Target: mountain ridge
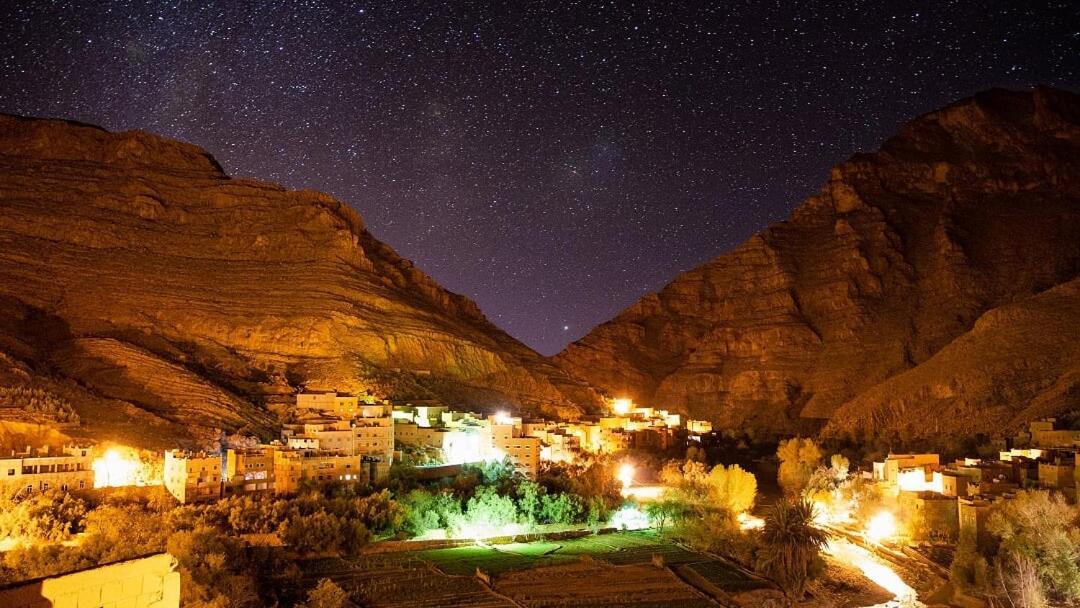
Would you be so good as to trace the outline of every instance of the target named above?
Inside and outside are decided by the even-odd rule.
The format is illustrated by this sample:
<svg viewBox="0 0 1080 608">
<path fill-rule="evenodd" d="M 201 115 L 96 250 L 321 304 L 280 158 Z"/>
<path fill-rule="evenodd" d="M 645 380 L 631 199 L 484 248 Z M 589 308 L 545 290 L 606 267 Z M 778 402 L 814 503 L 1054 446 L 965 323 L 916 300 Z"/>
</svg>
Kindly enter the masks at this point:
<svg viewBox="0 0 1080 608">
<path fill-rule="evenodd" d="M 1075 194 L 1080 188 L 1080 100 L 1071 92 L 1038 87 L 1034 92 L 988 91 L 915 118 L 874 152 L 857 154 L 832 169 L 824 187 L 795 208 L 788 220 L 771 225 L 737 247 L 677 276 L 660 291 L 646 296 L 553 357 L 560 365 L 601 389 L 715 421 L 722 428 L 750 427 L 765 432 L 796 432 L 815 420 L 823 421 L 866 388 L 920 364 L 971 327 L 978 315 L 995 306 L 1031 295 L 1077 276 L 1080 260 L 1080 211 Z"/>
<path fill-rule="evenodd" d="M 275 410 L 293 392 L 303 388 L 364 392 L 405 399 L 441 399 L 447 403 L 575 416 L 600 402 L 596 393 L 490 322 L 472 300 L 447 290 L 370 233 L 356 210 L 328 195 L 308 190 L 290 191 L 276 184 L 227 176 L 212 156 L 196 146 L 136 131 L 117 133 L 68 122 L 0 116 L 0 296 L 12 307 L 0 347 L 8 362 L 0 377 L 16 383 L 18 367 L 51 390 L 62 383 L 92 433 L 95 421 L 110 418 L 95 402 L 119 402 L 172 426 L 178 435 L 246 428 L 263 433 L 272 426 Z M 47 318 L 55 339 L 28 350 L 26 325 Z M 153 440 L 112 422 L 103 433 L 133 434 L 135 440 Z M 189 393 L 206 396 L 199 406 L 185 395 Z"/>
</svg>

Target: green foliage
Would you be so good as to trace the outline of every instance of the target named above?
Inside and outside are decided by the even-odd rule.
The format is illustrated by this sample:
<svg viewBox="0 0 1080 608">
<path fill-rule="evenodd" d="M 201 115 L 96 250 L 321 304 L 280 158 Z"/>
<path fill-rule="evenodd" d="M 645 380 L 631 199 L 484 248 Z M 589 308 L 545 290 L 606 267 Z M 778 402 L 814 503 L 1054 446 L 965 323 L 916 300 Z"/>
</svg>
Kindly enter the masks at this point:
<svg viewBox="0 0 1080 608">
<path fill-rule="evenodd" d="M 974 538 L 969 536 L 962 536 L 961 540 L 957 547 L 950 569 L 950 582 L 958 589 L 967 593 L 980 594 L 986 593 L 990 586 L 991 574 L 989 565 L 985 557 L 978 552 Z"/>
<path fill-rule="evenodd" d="M 780 442 L 777 451 L 777 456 L 780 462 L 778 473 L 778 482 L 788 496 L 799 496 L 807 486 L 813 473 L 820 463 L 822 456 L 821 450 L 813 439 L 805 438 L 793 438 Z"/>
<path fill-rule="evenodd" d="M 329 579 L 324 578 L 320 580 L 318 584 L 308 592 L 307 600 L 296 607 L 298 608 L 347 608 L 353 605 L 349 599 L 349 595 L 339 586 Z"/>
<path fill-rule="evenodd" d="M 661 472 L 661 480 L 676 490 L 674 498 L 699 511 L 719 510 L 733 515 L 747 511 L 753 506 L 756 497 L 757 485 L 755 476 L 736 465 L 717 465 L 710 470 L 699 462 L 687 461 L 681 464 L 676 461 L 667 464 Z"/>
<path fill-rule="evenodd" d="M 1028 585 L 1026 572 L 1030 567 L 1045 592 L 1073 601 L 1080 600 L 1080 514 L 1076 506 L 1069 505 L 1061 495 L 1053 495 L 1045 491 L 1021 491 L 1011 500 L 1005 501 L 992 512 L 987 522 L 987 531 L 999 540 L 995 565 L 999 572 L 1000 583 L 1008 590 L 1010 579 Z"/>
<path fill-rule="evenodd" d="M 776 581 L 790 599 L 798 600 L 803 597 L 807 583 L 821 573 L 823 566 L 820 551 L 828 541 L 827 534 L 813 525 L 813 504 L 801 499 L 793 501 L 780 501 L 775 504 L 765 519 L 765 524 L 761 531 L 758 555 L 758 566 L 761 571 Z"/>
<path fill-rule="evenodd" d="M 496 532 L 511 524 L 516 523 L 518 518 L 517 508 L 512 498 L 500 495 L 495 488 L 483 486 L 476 491 L 475 495 L 467 501 L 464 516 L 454 527 L 455 534 L 468 533 L 473 531 Z"/>
<path fill-rule="evenodd" d="M 546 494 L 541 497 L 541 503 L 539 519 L 541 523 L 560 524 L 572 524 L 580 521 L 584 512 L 584 507 L 581 500 L 577 496 L 565 493 Z"/>
<path fill-rule="evenodd" d="M 89 507 L 85 500 L 59 490 L 52 490 L 42 493 L 36 493 L 16 498 L 0 498 L 0 538 L 9 537 L 37 542 L 42 541 L 56 542 L 65 540 L 81 530 Z"/>
<path fill-rule="evenodd" d="M 542 501 L 544 490 L 540 485 L 534 482 L 526 480 L 520 483 L 515 490 L 516 501 L 520 519 L 522 523 L 530 526 L 538 522 L 541 515 L 542 505 Z"/>
<path fill-rule="evenodd" d="M 659 534 L 663 534 L 668 525 L 681 521 L 691 513 L 684 501 L 670 498 L 665 499 L 648 504 L 645 510 L 655 528 Z"/>
<path fill-rule="evenodd" d="M 246 572 L 242 547 L 239 542 L 217 529 L 209 526 L 201 526 L 191 530 L 178 531 L 168 538 L 167 549 L 177 560 L 181 571 L 181 599 L 184 606 L 253 608 L 260 605 L 254 578 Z"/>
</svg>

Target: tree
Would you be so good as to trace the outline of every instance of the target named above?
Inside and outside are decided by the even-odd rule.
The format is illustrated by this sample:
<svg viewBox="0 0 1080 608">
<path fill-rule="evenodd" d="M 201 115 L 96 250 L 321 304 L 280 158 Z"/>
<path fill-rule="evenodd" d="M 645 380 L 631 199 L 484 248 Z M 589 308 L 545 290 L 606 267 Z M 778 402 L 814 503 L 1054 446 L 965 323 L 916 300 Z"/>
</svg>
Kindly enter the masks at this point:
<svg viewBox="0 0 1080 608">
<path fill-rule="evenodd" d="M 1052 495 L 1046 491 L 1021 491 L 1011 500 L 1005 501 L 992 512 L 987 522 L 987 531 L 1000 540 L 994 565 L 999 584 L 1013 601 L 1035 601 L 1048 593 L 1073 601 L 1080 599 L 1080 512 L 1060 495 Z M 1038 590 L 1032 589 L 1032 576 L 1041 585 Z"/>
<path fill-rule="evenodd" d="M 710 471 L 706 480 L 709 503 L 715 508 L 719 508 L 733 515 L 744 513 L 752 508 L 756 497 L 757 485 L 755 476 L 736 465 L 725 466 L 718 465 Z"/>
<path fill-rule="evenodd" d="M 338 550 L 342 532 L 341 522 L 333 515 L 324 511 L 319 511 L 309 515 L 300 515 L 289 518 L 284 524 L 280 533 L 282 540 L 300 554 L 320 552 L 332 552 Z"/>
<path fill-rule="evenodd" d="M 7 537 L 37 541 L 63 541 L 80 530 L 89 508 L 85 501 L 66 492 L 58 490 L 51 490 L 46 492 L 31 494 L 18 499 L 6 498 L 0 500 L 0 538 Z"/>
<path fill-rule="evenodd" d="M 353 605 L 349 598 L 349 594 L 331 580 L 327 578 L 322 578 L 317 585 L 308 592 L 306 601 L 299 605 L 298 608 L 347 608 Z"/>
<path fill-rule="evenodd" d="M 673 500 L 680 500 L 689 508 L 693 508 L 701 513 L 711 510 L 722 510 L 733 516 L 751 509 L 755 501 L 757 485 L 755 476 L 736 465 L 717 465 L 710 470 L 699 462 L 687 461 L 683 463 L 674 462 L 668 463 L 661 472 L 661 481 L 677 489 Z"/>
<path fill-rule="evenodd" d="M 542 507 L 543 489 L 540 485 L 533 481 L 525 480 L 520 483 L 515 490 L 515 494 L 517 499 L 517 507 L 521 523 L 531 527 L 536 523 L 541 514 Z"/>
<path fill-rule="evenodd" d="M 820 463 L 822 456 L 821 450 L 813 440 L 808 438 L 793 438 L 780 442 L 777 452 L 777 456 L 780 462 L 778 473 L 778 481 L 788 496 L 795 497 L 801 495 L 802 491 L 806 488 L 813 473 Z"/>
<path fill-rule="evenodd" d="M 820 573 L 823 565 L 819 553 L 828 541 L 826 533 L 813 525 L 814 507 L 809 501 L 800 499 L 792 501 L 780 501 L 775 504 L 765 519 L 761 534 L 761 546 L 759 552 L 759 569 L 777 582 L 790 601 L 797 601 L 803 597 L 807 583 Z"/>
<path fill-rule="evenodd" d="M 539 520 L 545 523 L 558 524 L 572 524 L 580 519 L 584 510 L 581 500 L 577 496 L 567 493 L 546 494 L 541 497 L 541 502 Z"/>
<path fill-rule="evenodd" d="M 502 496 L 493 488 L 485 486 L 480 486 L 473 497 L 467 501 L 464 519 L 455 526 L 455 534 L 463 534 L 474 536 L 501 534 L 510 524 L 517 523 L 517 509 L 513 499 L 508 496 Z"/>
<path fill-rule="evenodd" d="M 669 498 L 666 498 L 659 501 L 651 503 L 646 506 L 646 512 L 653 524 L 659 534 L 663 534 L 666 526 L 670 523 L 675 523 L 687 514 L 687 509 L 685 504 L 681 501 Z"/>
</svg>

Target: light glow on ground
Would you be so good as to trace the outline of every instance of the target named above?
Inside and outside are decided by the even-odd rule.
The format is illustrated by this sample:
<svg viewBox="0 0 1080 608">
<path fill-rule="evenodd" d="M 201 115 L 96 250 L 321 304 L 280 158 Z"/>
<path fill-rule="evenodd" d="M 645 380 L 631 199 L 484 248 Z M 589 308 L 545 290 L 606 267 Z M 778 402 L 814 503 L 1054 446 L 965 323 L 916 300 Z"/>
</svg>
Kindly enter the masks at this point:
<svg viewBox="0 0 1080 608">
<path fill-rule="evenodd" d="M 872 517 L 867 524 L 865 531 L 865 536 L 868 541 L 875 544 L 880 544 L 882 541 L 894 538 L 898 532 L 898 526 L 894 515 L 888 511 L 881 511 Z"/>
<path fill-rule="evenodd" d="M 917 600 L 917 592 L 902 580 L 900 576 L 888 565 L 874 556 L 871 552 L 844 539 L 833 538 L 825 548 L 825 553 L 860 570 L 867 578 L 894 595 L 894 602 L 907 606 L 920 606 L 924 605 Z"/>
<path fill-rule="evenodd" d="M 639 530 L 651 527 L 651 521 L 647 515 L 635 507 L 629 506 L 624 506 L 611 517 L 609 524 L 612 527 L 622 530 Z"/>
<path fill-rule="evenodd" d="M 745 512 L 738 514 L 737 519 L 740 529 L 745 530 L 750 530 L 763 528 L 765 523 L 763 519 Z"/>
</svg>

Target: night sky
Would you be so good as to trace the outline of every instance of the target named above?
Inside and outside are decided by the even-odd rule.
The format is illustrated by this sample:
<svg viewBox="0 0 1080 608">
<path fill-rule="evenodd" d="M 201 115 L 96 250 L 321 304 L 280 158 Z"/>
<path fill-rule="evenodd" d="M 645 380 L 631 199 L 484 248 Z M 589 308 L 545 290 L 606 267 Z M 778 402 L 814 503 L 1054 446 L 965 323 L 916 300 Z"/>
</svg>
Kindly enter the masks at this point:
<svg viewBox="0 0 1080 608">
<path fill-rule="evenodd" d="M 1080 89 L 1080 4 L 1026 2 L 839 2 L 833 5 L 791 1 L 677 6 L 676 2 L 506 3 L 300 2 L 272 8 L 269 2 L 8 2 L 0 5 L 0 112 L 74 119 L 116 130 L 140 128 L 204 146 L 229 172 L 327 192 L 357 208 L 373 233 L 452 290 L 474 298 L 492 320 L 542 353 L 553 353 L 677 274 L 729 249 L 763 227 L 786 217 L 796 204 L 823 184 L 829 167 L 859 150 L 871 150 L 908 119 L 993 85 L 1026 89 L 1038 83 Z"/>
</svg>

